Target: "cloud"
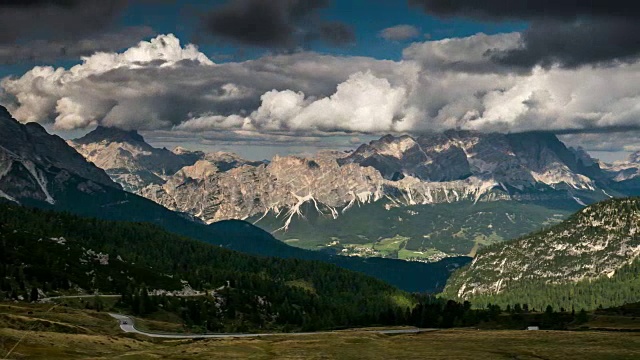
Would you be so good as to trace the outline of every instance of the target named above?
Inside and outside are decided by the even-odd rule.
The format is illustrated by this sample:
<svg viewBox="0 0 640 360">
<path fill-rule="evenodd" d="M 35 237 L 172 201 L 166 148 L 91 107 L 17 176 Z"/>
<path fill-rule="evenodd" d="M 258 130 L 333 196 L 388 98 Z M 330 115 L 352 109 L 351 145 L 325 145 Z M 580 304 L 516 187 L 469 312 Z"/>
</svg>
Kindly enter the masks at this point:
<svg viewBox="0 0 640 360">
<path fill-rule="evenodd" d="M 522 19 L 529 20 L 540 18 L 574 19 L 583 16 L 596 16 L 635 17 L 640 16 L 640 4 L 623 0 L 602 0 L 580 1 L 552 0 L 540 0 L 536 1 L 524 0 L 514 0 L 510 1 L 496 0 L 408 0 L 411 5 L 422 7 L 428 13 L 440 16 L 451 17 L 457 16 L 488 20 L 518 20 Z"/>
<path fill-rule="evenodd" d="M 523 73 L 504 71 L 489 59 L 490 54 L 496 50 L 507 51 L 518 47 L 518 34 L 507 34 L 491 35 L 478 34 L 467 38 L 432 41 L 410 46 L 403 52 L 406 59 L 418 62 L 422 68 L 417 89 L 409 102 L 423 111 L 425 121 L 420 122 L 418 129 L 442 129 L 458 127 L 486 131 L 514 132 L 536 130 L 561 132 L 572 131 L 601 131 L 615 127 L 640 127 L 640 108 L 636 103 L 640 98 L 640 86 L 638 86 L 640 63 L 636 62 L 606 67 L 582 67 L 574 69 L 534 67 L 532 71 Z"/>
<path fill-rule="evenodd" d="M 365 68 L 380 76 L 399 80 L 401 70 L 394 62 L 358 57 L 340 57 L 306 53 L 270 56 L 240 63 L 215 64 L 192 45 L 182 46 L 174 35 L 161 35 L 149 41 L 145 41 L 121 53 L 98 53 L 84 58 L 82 63 L 71 68 L 35 67 L 19 78 L 6 78 L 1 81 L 0 102 L 7 106 L 15 117 L 24 122 L 30 121 L 53 123 L 59 130 L 101 124 L 133 129 L 151 129 L 168 128 L 192 117 L 213 113 L 219 115 L 241 114 L 253 111 L 260 105 L 260 96 L 272 89 L 302 91 L 309 97 L 327 96 L 334 92 L 336 85 L 344 81 L 352 74 Z"/>
<path fill-rule="evenodd" d="M 573 68 L 585 65 L 608 65 L 614 62 L 634 62 L 640 54 L 640 17 L 637 18 L 595 18 L 587 21 L 579 20 L 568 23 L 558 20 L 534 21 L 527 30 L 523 33 L 521 46 L 515 49 L 494 54 L 493 59 L 502 64 L 530 68 L 536 65 L 551 67 L 558 63 L 564 67 Z"/>
<path fill-rule="evenodd" d="M 19 40 L 31 40 L 35 39 L 44 40 L 76 39 L 85 37 L 108 28 L 127 6 L 126 0 L 34 0 L 32 1 L 0 1 L 0 43 L 11 44 Z"/>
<path fill-rule="evenodd" d="M 63 40 L 34 40 L 30 41 L 25 44 L 0 44 L 0 64 L 11 64 L 29 62 L 39 62 L 60 60 L 67 59 L 78 59 L 83 56 L 88 56 L 98 52 L 111 52 L 130 47 L 134 45 L 144 38 L 154 35 L 154 31 L 149 27 L 142 26 L 138 27 L 130 27 L 117 31 L 98 34 L 91 37 L 81 39 Z"/>
<path fill-rule="evenodd" d="M 250 61 L 215 64 L 193 45 L 182 46 L 174 35 L 162 35 L 139 44 L 121 53 L 100 53 L 84 58 L 82 63 L 70 68 L 35 67 L 20 77 L 5 78 L 1 83 L 0 100 L 18 120 L 53 124 L 56 129 L 72 129 L 101 125 L 195 136 L 227 136 L 234 141 L 249 141 L 295 142 L 297 138 L 317 139 L 337 135 L 348 138 L 389 133 L 417 133 L 457 128 L 485 131 L 515 132 L 539 130 L 568 134 L 608 132 L 617 129 L 640 129 L 640 62 L 617 63 L 607 67 L 549 68 L 537 66 L 526 72 L 509 71 L 490 59 L 494 52 L 518 49 L 521 35 L 514 33 L 493 35 L 479 34 L 464 38 L 415 43 L 405 48 L 402 61 L 386 61 L 363 57 L 333 56 L 307 52 L 266 56 Z"/>
<path fill-rule="evenodd" d="M 640 151 L 640 142 L 638 141 L 640 134 L 640 129 L 612 132 L 584 133 L 579 133 L 560 135 L 559 139 L 569 146 L 576 147 L 581 147 L 589 150 L 589 152 L 602 152 L 613 153 L 612 156 L 608 156 L 609 159 L 601 159 L 605 161 L 621 160 L 624 158 L 623 154 L 630 152 Z"/>
<path fill-rule="evenodd" d="M 488 21 L 530 21 L 529 28 L 523 33 L 519 47 L 508 51 L 494 51 L 492 57 L 497 63 L 529 69 L 537 65 L 549 68 L 555 65 L 571 68 L 587 65 L 606 66 L 618 62 L 634 62 L 640 54 L 640 3 L 617 0 L 575 1 L 539 1 L 515 0 L 506 2 L 497 0 L 480 1 L 468 0 L 409 0 L 410 4 L 421 7 L 428 13 L 444 17 L 463 17 Z"/>
<path fill-rule="evenodd" d="M 413 39 L 419 36 L 421 32 L 417 27 L 410 25 L 403 24 L 405 25 L 398 25 L 381 30 L 378 35 L 382 38 L 388 41 L 404 41 L 408 40 Z"/>
<path fill-rule="evenodd" d="M 138 127 L 167 125 L 167 120 L 156 115 L 160 112 L 171 113 L 171 105 L 159 103 L 152 107 L 153 97 L 169 84 L 163 84 L 163 79 L 153 77 L 152 71 L 170 67 L 187 68 L 195 64 L 202 66 L 213 66 L 212 62 L 192 45 L 181 48 L 178 39 L 173 36 L 160 36 L 148 42 L 142 42 L 122 53 L 99 53 L 83 58 L 83 63 L 70 69 L 47 67 L 35 67 L 20 78 L 5 78 L 0 83 L 3 89 L 4 101 L 17 119 L 26 122 L 54 122 L 56 127 L 62 129 L 70 129 L 89 126 L 99 123 L 132 128 Z M 140 72 L 141 78 L 136 79 L 127 75 L 126 70 L 150 70 L 145 73 Z M 173 91 L 177 92 L 179 85 L 175 83 Z"/>
<path fill-rule="evenodd" d="M 492 53 L 509 51 L 518 48 L 521 38 L 520 33 L 513 33 L 490 35 L 480 33 L 470 37 L 460 38 L 453 38 L 436 41 L 430 41 L 412 44 L 403 50 L 403 57 L 408 60 L 413 60 L 419 62 L 423 68 L 433 71 L 457 71 L 473 73 L 500 73 L 513 71 L 510 67 L 495 62 L 492 57 Z"/>
<path fill-rule="evenodd" d="M 307 42 L 319 39 L 333 45 L 343 45 L 353 42 L 355 38 L 353 31 L 349 26 L 341 22 L 330 22 L 320 19 L 319 11 L 329 6 L 330 0 L 274 0 L 270 1 L 256 0 L 230 0 L 225 4 L 214 9 L 202 17 L 202 24 L 205 31 L 217 37 L 246 45 L 269 48 L 286 49 L 294 49 L 298 47 L 305 46 Z"/>
<path fill-rule="evenodd" d="M 392 87 L 388 80 L 379 78 L 368 72 L 358 72 L 349 77 L 346 81 L 338 85 L 335 93 L 328 97 L 319 99 L 305 98 L 303 93 L 289 90 L 279 91 L 273 90 L 261 95 L 261 106 L 245 118 L 233 115 L 227 117 L 217 116 L 208 116 L 191 119 L 176 127 L 180 130 L 209 130 L 237 128 L 248 131 L 269 132 L 316 133 L 353 132 L 400 132 L 410 130 L 414 119 L 407 113 L 406 98 L 407 89 L 400 87 Z"/>
</svg>

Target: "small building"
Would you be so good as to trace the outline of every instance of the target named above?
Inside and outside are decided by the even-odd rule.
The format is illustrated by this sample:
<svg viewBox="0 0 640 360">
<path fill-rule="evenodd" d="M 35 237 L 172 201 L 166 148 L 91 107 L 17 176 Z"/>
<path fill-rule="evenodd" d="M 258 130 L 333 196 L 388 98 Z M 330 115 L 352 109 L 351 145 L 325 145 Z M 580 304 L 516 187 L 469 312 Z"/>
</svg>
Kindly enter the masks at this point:
<svg viewBox="0 0 640 360">
<path fill-rule="evenodd" d="M 535 331 L 540 330 L 539 327 L 540 326 L 528 326 L 526 330 L 529 331 Z"/>
</svg>

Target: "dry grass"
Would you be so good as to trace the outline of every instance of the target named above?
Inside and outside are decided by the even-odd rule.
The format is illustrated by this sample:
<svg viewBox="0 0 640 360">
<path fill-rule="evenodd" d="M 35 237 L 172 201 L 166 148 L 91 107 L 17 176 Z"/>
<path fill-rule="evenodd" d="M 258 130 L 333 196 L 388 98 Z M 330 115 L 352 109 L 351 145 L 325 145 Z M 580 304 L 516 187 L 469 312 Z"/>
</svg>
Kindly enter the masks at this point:
<svg viewBox="0 0 640 360">
<path fill-rule="evenodd" d="M 640 333 L 624 332 L 609 332 L 515 331 L 449 330 L 410 335 L 387 336 L 361 332 L 343 332 L 310 336 L 283 336 L 252 339 L 206 340 L 156 340 L 121 333 L 116 322 L 104 314 L 86 310 L 56 309 L 46 314 L 46 306 L 0 305 L 0 359 L 25 334 L 25 338 L 10 356 L 14 359 L 247 359 L 415 359 L 538 359 L 579 360 L 599 359 L 640 359 Z M 56 332 L 58 328 L 46 327 L 38 322 L 48 321 L 64 327 L 66 333 Z M 26 330 L 35 323 L 35 331 Z"/>
<path fill-rule="evenodd" d="M 592 315 L 589 321 L 586 325 L 591 328 L 600 329 L 616 329 L 633 330 L 640 331 L 640 317 L 623 316 L 611 315 Z"/>
</svg>

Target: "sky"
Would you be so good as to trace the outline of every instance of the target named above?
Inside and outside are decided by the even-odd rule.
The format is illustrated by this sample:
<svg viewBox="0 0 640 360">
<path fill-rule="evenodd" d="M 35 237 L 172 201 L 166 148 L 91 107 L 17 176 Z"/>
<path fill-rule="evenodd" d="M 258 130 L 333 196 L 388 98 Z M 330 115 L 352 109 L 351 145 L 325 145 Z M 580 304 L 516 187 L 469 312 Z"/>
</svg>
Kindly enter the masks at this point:
<svg viewBox="0 0 640 360">
<path fill-rule="evenodd" d="M 605 161 L 619 160 L 640 148 L 640 4 L 625 1 L 521 0 L 257 0 L 177 1 L 161 0 L 8 0 L 0 3 L 0 101 L 20 122 L 39 122 L 49 130 L 66 138 L 78 137 L 100 125 L 139 130 L 153 146 L 232 151 L 253 159 L 271 158 L 274 154 L 309 153 L 324 149 L 348 149 L 385 134 L 417 134 L 456 128 L 490 132 L 552 131 L 570 146 L 580 146 Z"/>
</svg>

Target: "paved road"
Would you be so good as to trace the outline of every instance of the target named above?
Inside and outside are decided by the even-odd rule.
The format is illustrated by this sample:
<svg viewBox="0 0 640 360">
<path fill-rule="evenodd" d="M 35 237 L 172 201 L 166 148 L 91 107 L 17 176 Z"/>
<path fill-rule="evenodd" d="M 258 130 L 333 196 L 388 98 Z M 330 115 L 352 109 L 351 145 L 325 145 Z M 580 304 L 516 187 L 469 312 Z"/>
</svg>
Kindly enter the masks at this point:
<svg viewBox="0 0 640 360">
<path fill-rule="evenodd" d="M 138 330 L 134 325 L 134 319 L 125 315 L 110 313 L 110 315 L 119 321 L 120 327 L 124 332 L 133 333 L 156 338 L 179 339 L 224 338 L 240 338 L 253 337 L 276 336 L 299 336 L 325 334 L 336 333 L 334 332 L 310 332 L 288 333 L 270 333 L 248 334 L 205 334 L 201 335 L 193 334 L 168 334 L 152 333 Z M 364 330 L 372 333 L 392 335 L 393 334 L 413 334 L 423 332 L 439 330 L 437 329 L 428 329 L 413 328 L 409 329 L 377 330 Z"/>
<path fill-rule="evenodd" d="M 61 299 L 70 299 L 89 298 L 93 298 L 97 295 L 94 294 L 90 295 L 82 295 L 68 296 L 64 296 L 48 297 L 39 299 L 38 302 L 48 302 L 52 300 Z M 120 295 L 98 295 L 99 297 L 104 298 L 119 298 L 122 296 Z"/>
<path fill-rule="evenodd" d="M 119 298 L 122 296 L 118 294 L 93 294 L 89 295 L 81 295 L 59 296 L 41 298 L 37 301 L 43 303 L 50 302 L 51 300 L 70 299 L 90 298 L 94 298 L 97 296 L 101 298 Z M 207 295 L 204 293 L 197 293 L 199 294 L 185 295 L 179 295 L 179 297 L 201 297 Z M 215 290 L 218 291 L 224 288 L 224 286 Z"/>
</svg>

